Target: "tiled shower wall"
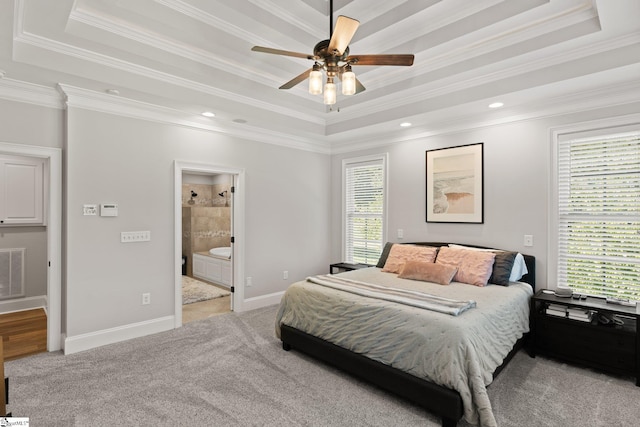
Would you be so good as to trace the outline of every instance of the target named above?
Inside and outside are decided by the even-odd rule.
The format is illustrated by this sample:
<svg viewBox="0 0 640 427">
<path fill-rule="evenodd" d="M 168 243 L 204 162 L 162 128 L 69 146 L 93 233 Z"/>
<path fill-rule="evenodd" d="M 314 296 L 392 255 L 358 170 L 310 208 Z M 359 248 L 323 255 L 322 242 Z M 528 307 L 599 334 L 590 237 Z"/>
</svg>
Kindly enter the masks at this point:
<svg viewBox="0 0 640 427">
<path fill-rule="evenodd" d="M 192 267 L 193 253 L 200 252 L 205 252 L 214 247 L 230 246 L 231 230 L 231 208 L 230 185 L 224 184 L 207 185 L 203 184 L 182 184 L 182 241 L 183 255 L 187 255 L 187 275 L 192 277 Z M 191 190 L 198 194 L 191 199 Z M 227 191 L 224 196 L 219 196 L 223 191 Z"/>
</svg>

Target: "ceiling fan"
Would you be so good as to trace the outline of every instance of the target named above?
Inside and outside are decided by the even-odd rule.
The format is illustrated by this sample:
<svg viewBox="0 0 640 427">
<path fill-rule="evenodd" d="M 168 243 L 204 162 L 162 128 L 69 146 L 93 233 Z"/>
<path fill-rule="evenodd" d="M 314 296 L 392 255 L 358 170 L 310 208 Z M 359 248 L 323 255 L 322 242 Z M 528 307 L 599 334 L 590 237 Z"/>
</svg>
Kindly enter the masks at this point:
<svg viewBox="0 0 640 427">
<path fill-rule="evenodd" d="M 289 89 L 309 78 L 309 93 L 314 94 L 321 94 L 323 90 L 322 70 L 326 73 L 327 79 L 324 88 L 324 103 L 329 105 L 336 104 L 336 78 L 341 80 L 343 95 L 351 95 L 362 92 L 365 88 L 352 71 L 352 65 L 378 65 L 409 66 L 413 64 L 414 54 L 389 54 L 349 55 L 349 45 L 359 25 L 359 21 L 342 15 L 337 18 L 335 28 L 333 28 L 333 0 L 331 0 L 329 13 L 330 21 L 330 38 L 319 42 L 314 46 L 313 55 L 259 46 L 254 46 L 251 51 L 302 58 L 314 61 L 314 66 L 281 86 L 279 89 Z"/>
</svg>

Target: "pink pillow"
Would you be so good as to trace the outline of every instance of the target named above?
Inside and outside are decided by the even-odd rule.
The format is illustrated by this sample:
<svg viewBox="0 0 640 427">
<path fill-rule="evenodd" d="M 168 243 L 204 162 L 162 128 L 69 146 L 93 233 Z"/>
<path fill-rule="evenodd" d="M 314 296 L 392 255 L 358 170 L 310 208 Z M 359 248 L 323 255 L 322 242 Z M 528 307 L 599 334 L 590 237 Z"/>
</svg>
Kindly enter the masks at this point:
<svg viewBox="0 0 640 427">
<path fill-rule="evenodd" d="M 451 282 L 457 271 L 457 268 L 441 264 L 413 261 L 407 261 L 404 265 L 398 277 L 402 278 L 436 283 L 442 285 L 447 285 Z"/>
<path fill-rule="evenodd" d="M 446 247 L 441 247 L 435 263 L 459 268 L 453 279 L 455 281 L 480 286 L 485 286 L 492 273 L 495 257 L 495 253 L 465 249 L 457 249 Z"/>
<path fill-rule="evenodd" d="M 406 261 L 417 261 L 434 263 L 438 249 L 437 247 L 401 244 L 394 244 L 391 249 L 382 271 L 387 272 L 399 273 Z"/>
</svg>

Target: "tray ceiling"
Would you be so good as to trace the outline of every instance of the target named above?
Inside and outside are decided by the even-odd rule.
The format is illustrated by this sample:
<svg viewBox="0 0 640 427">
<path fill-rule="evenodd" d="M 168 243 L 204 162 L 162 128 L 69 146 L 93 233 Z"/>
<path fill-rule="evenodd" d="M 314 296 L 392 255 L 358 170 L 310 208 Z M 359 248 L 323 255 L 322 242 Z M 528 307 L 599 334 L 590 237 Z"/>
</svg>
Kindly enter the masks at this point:
<svg viewBox="0 0 640 427">
<path fill-rule="evenodd" d="M 15 0 L 1 2 L 0 69 L 4 71 L 4 80 L 31 83 L 48 88 L 73 87 L 103 93 L 116 89 L 120 98 L 158 105 L 196 117 L 204 110 L 216 112 L 215 126 L 295 139 L 338 150 L 375 140 L 392 141 L 454 129 L 462 123 L 491 123 L 636 101 L 640 92 L 640 0 L 473 0 L 335 0 L 335 13 L 358 19 L 361 24 L 350 46 L 351 54 L 412 53 L 416 56 L 413 67 L 389 67 L 355 66 L 354 70 L 367 91 L 348 97 L 338 94 L 338 103 L 327 109 L 320 96 L 308 95 L 306 82 L 286 91 L 277 87 L 311 67 L 311 60 L 251 52 L 253 44 L 310 54 L 318 41 L 329 38 L 328 0 Z M 486 105 L 497 100 L 506 104 L 502 109 L 489 110 Z M 398 125 L 406 120 L 414 125 L 404 130 Z"/>
</svg>

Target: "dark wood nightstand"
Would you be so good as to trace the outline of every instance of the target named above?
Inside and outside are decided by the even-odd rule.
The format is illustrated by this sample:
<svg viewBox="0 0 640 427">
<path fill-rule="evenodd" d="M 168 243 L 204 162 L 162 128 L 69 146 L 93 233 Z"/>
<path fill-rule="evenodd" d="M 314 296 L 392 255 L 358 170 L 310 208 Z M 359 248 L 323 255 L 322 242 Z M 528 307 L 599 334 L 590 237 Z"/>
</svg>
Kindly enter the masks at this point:
<svg viewBox="0 0 640 427">
<path fill-rule="evenodd" d="M 343 262 L 339 263 L 330 264 L 330 274 L 335 274 L 340 272 L 349 271 L 360 269 L 364 268 L 373 267 L 373 265 L 358 263 L 350 263 Z M 338 271 L 334 272 L 334 269 Z"/>
<path fill-rule="evenodd" d="M 636 385 L 640 387 L 640 335 L 638 329 L 638 320 L 640 316 L 640 307 L 631 307 L 607 303 L 604 298 L 588 297 L 584 299 L 563 298 L 538 291 L 532 299 L 531 316 L 531 330 L 532 338 L 530 351 L 532 356 L 539 353 L 607 372 L 622 375 L 630 375 L 636 377 Z M 591 319 L 577 320 L 553 311 L 554 307 L 561 309 L 571 309 L 573 313 L 590 311 L 594 313 Z M 610 317 L 614 316 L 624 324 L 619 325 L 612 322 L 608 325 L 601 324 L 598 320 L 598 314 Z"/>
</svg>

